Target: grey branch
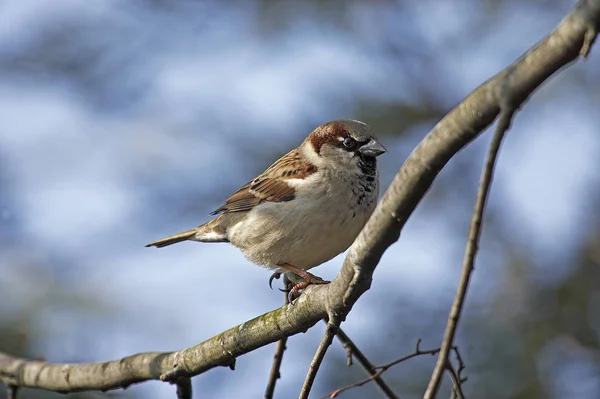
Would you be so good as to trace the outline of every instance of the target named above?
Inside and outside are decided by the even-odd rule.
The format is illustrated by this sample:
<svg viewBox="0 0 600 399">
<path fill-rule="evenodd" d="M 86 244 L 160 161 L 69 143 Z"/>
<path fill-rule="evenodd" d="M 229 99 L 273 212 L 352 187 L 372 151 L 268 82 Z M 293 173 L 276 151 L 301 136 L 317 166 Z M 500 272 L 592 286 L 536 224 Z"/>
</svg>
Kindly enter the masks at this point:
<svg viewBox="0 0 600 399">
<path fill-rule="evenodd" d="M 7 391 L 7 399 L 16 399 L 17 397 L 17 392 L 19 388 L 19 387 L 12 385 L 7 385 L 6 389 Z"/>
<path fill-rule="evenodd" d="M 339 388 L 332 392 L 322 397 L 321 399 L 332 398 L 337 398 L 342 393 L 353 388 L 360 387 L 379 377 L 390 368 L 413 358 L 425 355 L 434 355 L 439 353 L 441 348 L 422 350 L 420 347 L 421 339 L 418 339 L 414 352 L 381 366 L 374 366 L 375 374 L 371 375 L 370 377 L 358 382 L 350 384 L 341 388 Z M 457 354 L 458 354 L 458 349 L 454 348 Z"/>
<path fill-rule="evenodd" d="M 283 358 L 284 351 L 286 350 L 287 338 L 282 338 L 284 339 L 279 340 L 277 344 L 276 351 L 274 355 L 273 363 L 264 397 L 266 399 L 271 399 L 274 397 L 274 393 L 277 380 L 281 377 L 281 365 Z"/>
<path fill-rule="evenodd" d="M 326 330 L 323 338 L 315 354 L 311 363 L 300 394 L 299 399 L 307 399 L 311 390 L 317 373 L 321 365 L 328 347 L 331 345 L 334 335 L 338 337 L 343 346 L 346 350 L 348 358 L 348 366 L 352 366 L 352 357 L 355 356 L 370 376 L 368 380 L 373 380 L 383 392 L 386 398 L 393 399 L 397 399 L 397 397 L 391 389 L 383 380 L 380 374 L 373 365 L 339 326 L 340 322 L 334 318 L 322 320 L 326 323 Z M 328 320 L 334 320 L 332 323 Z"/>
<path fill-rule="evenodd" d="M 281 375 L 280 371 L 284 353 L 286 348 L 287 340 L 287 336 L 278 341 L 268 382 L 264 397 L 266 399 L 273 399 L 276 383 Z M 285 290 L 289 289 L 289 280 L 286 274 L 284 274 L 283 281 L 283 286 Z M 288 305 L 289 301 L 287 292 L 284 292 L 284 305 Z"/>
<path fill-rule="evenodd" d="M 283 338 L 305 331 L 330 314 L 346 315 L 360 296 L 370 287 L 373 272 L 385 250 L 397 240 L 404 225 L 433 182 L 438 173 L 455 154 L 478 136 L 500 113 L 500 102 L 495 94 L 505 81 L 506 75 L 510 76 L 514 106 L 519 105 L 550 76 L 580 56 L 588 54 L 600 25 L 600 0 L 580 0 L 575 8 L 553 32 L 509 67 L 477 88 L 454 109 L 445 116 L 411 154 L 399 171 L 370 219 L 351 247 L 338 276 L 331 284 L 311 287 L 296 302 L 295 306 L 287 305 L 230 329 L 195 346 L 177 352 L 159 353 L 143 353 L 104 363 L 60 364 L 17 358 L 0 353 L 0 380 L 9 385 L 32 387 L 64 392 L 88 390 L 109 390 L 152 379 L 176 381 L 178 377 L 197 375 L 218 366 L 234 366 L 237 357 Z"/>
<path fill-rule="evenodd" d="M 328 319 L 324 335 L 318 347 L 312 360 L 298 399 L 308 399 L 312 387 L 318 371 L 321 365 L 327 350 L 331 344 L 334 337 L 338 332 L 341 320 L 336 317 L 330 316 Z"/>
<path fill-rule="evenodd" d="M 449 372 L 453 381 L 453 389 L 451 395 L 451 399 L 464 399 L 464 394 L 462 390 L 462 384 L 467 381 L 467 377 L 463 377 L 462 373 L 466 367 L 461 356 L 459 351 L 457 347 L 454 347 L 453 349 L 455 353 L 458 365 L 457 369 L 453 367 L 450 361 L 447 362 Z"/>
<path fill-rule="evenodd" d="M 177 389 L 176 393 L 177 395 L 177 399 L 192 399 L 193 394 L 192 393 L 192 386 L 191 379 L 188 377 L 181 377 L 176 381 Z"/>
<path fill-rule="evenodd" d="M 469 234 L 466 246 L 461 276 L 454 301 L 449 314 L 446 328 L 440 352 L 431 378 L 425 394 L 424 399 L 431 399 L 435 398 L 442 380 L 443 373 L 447 369 L 453 370 L 449 362 L 448 357 L 451 350 L 464 305 L 469 284 L 473 271 L 481 234 L 484 211 L 491 185 L 494 170 L 501 144 L 506 132 L 509 128 L 516 109 L 512 101 L 510 90 L 509 74 L 498 93 L 501 110 L 496 132 L 491 143 L 486 162 L 483 170 L 471 220 Z M 457 393 L 461 398 L 462 392 L 458 391 L 460 384 L 458 384 Z"/>
<path fill-rule="evenodd" d="M 446 369 L 450 375 L 453 383 L 453 391 L 452 389 L 451 397 L 459 399 L 466 399 L 462 390 L 462 382 L 459 374 L 449 361 L 446 368 Z"/>
<path fill-rule="evenodd" d="M 380 389 L 387 399 L 398 399 L 398 397 L 385 382 L 376 368 L 359 349 L 349 337 L 345 333 L 340 327 L 338 330 L 337 337 L 348 353 L 348 366 L 352 366 L 352 357 L 355 357 L 362 366 L 367 372 L 374 382 Z"/>
</svg>

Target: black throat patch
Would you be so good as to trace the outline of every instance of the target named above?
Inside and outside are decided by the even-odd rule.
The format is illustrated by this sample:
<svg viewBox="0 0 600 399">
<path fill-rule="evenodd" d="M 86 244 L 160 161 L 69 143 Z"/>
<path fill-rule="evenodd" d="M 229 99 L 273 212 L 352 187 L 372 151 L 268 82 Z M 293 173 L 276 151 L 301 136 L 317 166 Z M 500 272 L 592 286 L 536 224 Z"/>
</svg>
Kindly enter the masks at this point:
<svg viewBox="0 0 600 399">
<path fill-rule="evenodd" d="M 358 161 L 358 166 L 362 173 L 366 176 L 375 177 L 376 175 L 376 166 L 377 166 L 376 162 L 377 162 L 375 157 L 363 157 L 359 156 Z"/>
</svg>

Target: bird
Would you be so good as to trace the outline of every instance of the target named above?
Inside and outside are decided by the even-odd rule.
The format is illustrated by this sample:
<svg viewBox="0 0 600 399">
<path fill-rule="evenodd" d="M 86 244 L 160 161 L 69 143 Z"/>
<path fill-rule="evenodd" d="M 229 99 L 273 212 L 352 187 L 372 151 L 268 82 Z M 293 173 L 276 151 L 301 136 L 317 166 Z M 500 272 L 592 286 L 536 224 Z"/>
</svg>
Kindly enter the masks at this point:
<svg viewBox="0 0 600 399">
<path fill-rule="evenodd" d="M 376 158 L 387 151 L 373 133 L 369 125 L 357 120 L 334 120 L 318 126 L 300 145 L 277 160 L 261 174 L 235 192 L 217 209 L 211 213 L 215 218 L 200 226 L 150 243 L 145 246 L 161 248 L 184 241 L 193 241 L 209 243 L 228 242 L 239 248 L 250 262 L 274 270 L 269 280 L 269 285 L 283 273 L 291 274 L 294 286 L 287 290 L 291 303 L 298 293 L 312 284 L 326 284 L 330 282 L 307 271 L 329 260 L 348 249 L 363 228 L 376 206 L 379 193 L 379 177 Z"/>
</svg>

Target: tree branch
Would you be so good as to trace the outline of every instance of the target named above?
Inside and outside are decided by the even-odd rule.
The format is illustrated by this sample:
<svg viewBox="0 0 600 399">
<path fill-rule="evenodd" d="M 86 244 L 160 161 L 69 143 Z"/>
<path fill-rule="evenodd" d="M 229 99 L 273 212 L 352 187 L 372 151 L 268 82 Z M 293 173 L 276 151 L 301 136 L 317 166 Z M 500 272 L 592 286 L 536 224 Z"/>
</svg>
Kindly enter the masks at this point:
<svg viewBox="0 0 600 399">
<path fill-rule="evenodd" d="M 278 341 L 275 353 L 271 370 L 264 397 L 266 399 L 272 399 L 273 397 L 276 384 L 277 381 L 280 377 L 280 370 L 283 358 L 283 355 L 286 348 L 287 341 L 287 337 L 285 337 Z M 283 279 L 283 286 L 285 290 L 289 289 L 289 280 L 286 274 L 284 274 Z M 284 306 L 289 303 L 289 298 L 287 292 L 284 292 Z"/>
<path fill-rule="evenodd" d="M 487 159 L 482 174 L 470 226 L 469 236 L 467 242 L 461 276 L 456 295 L 451 308 L 440 352 L 430 381 L 423 399 L 432 399 L 436 397 L 445 370 L 450 367 L 448 357 L 453 344 L 456 331 L 462 313 L 471 276 L 473 271 L 480 238 L 484 211 L 490 188 L 497 158 L 501 144 L 506 132 L 510 126 L 512 118 L 516 110 L 510 98 L 508 83 L 505 83 L 499 93 L 502 111 L 500 115 L 496 132 L 491 143 Z M 506 80 L 511 76 L 507 75 Z"/>
<path fill-rule="evenodd" d="M 419 339 L 416 344 L 414 352 L 408 355 L 402 357 L 389 363 L 385 364 L 381 366 L 375 366 L 374 369 L 376 373 L 365 379 L 356 383 L 350 384 L 334 391 L 322 397 L 321 399 L 332 398 L 338 397 L 341 393 L 350 389 L 362 386 L 374 380 L 382 375 L 386 371 L 390 368 L 396 365 L 416 357 L 424 355 L 434 355 L 440 352 L 440 348 L 425 350 L 420 350 L 421 339 Z"/>
<path fill-rule="evenodd" d="M 463 394 L 462 387 L 462 383 L 459 374 L 456 369 L 452 366 L 450 362 L 448 362 L 447 365 L 446 369 L 450 375 L 453 383 L 452 397 L 456 397 L 458 399 L 465 399 L 464 392 Z"/>
<path fill-rule="evenodd" d="M 328 348 L 331 344 L 335 335 L 337 334 L 341 321 L 335 317 L 329 316 L 324 335 L 319 345 L 311 363 L 299 396 L 299 399 L 308 399 L 309 394 L 315 379 L 317 373 L 321 365 Z"/>
<path fill-rule="evenodd" d="M 324 396 L 320 399 L 336 398 L 342 393 L 353 388 L 360 387 L 372 381 L 374 381 L 390 368 L 396 365 L 404 362 L 416 357 L 424 355 L 435 355 L 439 353 L 441 348 L 422 350 L 420 349 L 421 339 L 418 339 L 414 352 L 391 362 L 380 366 L 373 366 L 375 373 L 368 378 L 355 383 L 350 384 L 343 387 L 339 388 Z M 454 382 L 455 383 L 453 393 L 459 399 L 464 399 L 464 395 L 462 391 L 462 385 L 466 380 L 466 378 L 462 378 L 461 374 L 465 367 L 457 347 L 452 348 L 456 355 L 458 363 L 458 369 L 455 369 L 449 361 L 448 364 L 447 370 Z"/>
<path fill-rule="evenodd" d="M 449 365 L 451 377 L 453 381 L 453 389 L 451 395 L 451 399 L 464 399 L 464 394 L 462 390 L 462 384 L 467 381 L 467 377 L 462 377 L 462 373 L 465 369 L 465 365 L 459 351 L 457 347 L 453 347 L 457 360 L 458 364 L 458 368 L 455 369 L 449 360 L 447 364 Z"/>
<path fill-rule="evenodd" d="M 15 399 L 17 398 L 17 394 L 19 387 L 12 385 L 7 385 L 6 387 L 7 395 L 7 399 Z"/>
<path fill-rule="evenodd" d="M 373 272 L 385 250 L 398 239 L 400 231 L 443 167 L 456 153 L 474 139 L 499 116 L 500 104 L 495 93 L 509 73 L 515 107 L 520 104 L 546 79 L 579 56 L 588 54 L 600 25 L 600 0 L 580 0 L 575 8 L 552 33 L 508 68 L 481 85 L 443 118 L 411 154 L 397 174 L 372 216 L 353 244 L 336 279 L 327 285 L 309 287 L 293 306 L 287 305 L 228 330 L 193 347 L 176 352 L 138 354 L 111 362 L 79 364 L 54 364 L 0 354 L 0 380 L 9 385 L 32 387 L 65 392 L 88 390 L 109 390 L 151 379 L 175 380 L 179 376 L 194 376 L 218 366 L 233 366 L 237 357 L 263 346 L 306 330 L 330 314 L 337 314 L 342 321 L 356 301 L 370 286 Z"/>
<path fill-rule="evenodd" d="M 177 392 L 176 390 L 177 398 L 178 399 L 192 399 L 193 394 L 192 387 L 191 379 L 188 377 L 183 377 L 178 379 L 176 383 L 177 387 Z"/>
<path fill-rule="evenodd" d="M 352 357 L 354 356 L 367 372 L 374 382 L 381 390 L 388 399 L 399 399 L 398 397 L 385 382 L 374 366 L 359 349 L 354 343 L 344 332 L 340 327 L 336 336 L 345 348 L 348 354 L 348 366 L 352 366 Z"/>
</svg>

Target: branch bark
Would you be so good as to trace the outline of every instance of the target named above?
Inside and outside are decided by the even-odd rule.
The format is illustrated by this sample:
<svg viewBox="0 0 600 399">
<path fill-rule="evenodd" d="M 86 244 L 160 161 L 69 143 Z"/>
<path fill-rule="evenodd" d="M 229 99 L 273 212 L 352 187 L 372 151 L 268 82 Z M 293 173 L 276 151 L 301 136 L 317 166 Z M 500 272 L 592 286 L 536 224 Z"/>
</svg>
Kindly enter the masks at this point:
<svg viewBox="0 0 600 399">
<path fill-rule="evenodd" d="M 381 377 L 375 367 L 349 337 L 345 333 L 340 327 L 338 330 L 337 337 L 347 351 L 348 357 L 348 366 L 352 365 L 352 359 L 354 356 L 365 370 L 366 370 L 370 377 L 379 388 L 387 399 L 399 399 L 398 397 Z"/>
<path fill-rule="evenodd" d="M 264 399 L 273 399 L 276 384 L 281 375 L 281 365 L 283 360 L 283 356 L 286 349 L 287 337 L 285 337 L 278 341 L 269 378 L 265 392 Z M 286 274 L 284 274 L 283 279 L 283 285 L 285 291 L 291 288 L 289 280 Z M 284 291 L 284 305 L 289 304 L 289 300 L 288 293 Z"/>
<path fill-rule="evenodd" d="M 177 398 L 178 399 L 192 399 L 193 395 L 191 379 L 188 377 L 182 377 L 176 382 L 177 388 L 176 394 Z"/>
<path fill-rule="evenodd" d="M 516 110 L 511 100 L 510 86 L 506 83 L 499 94 L 501 98 L 501 111 L 496 132 L 491 143 L 487 159 L 483 170 L 472 217 L 464 258 L 461 276 L 456 295 L 450 311 L 440 352 L 433 372 L 423 399 L 432 399 L 436 397 L 445 370 L 450 368 L 448 357 L 451 350 L 466 298 L 468 288 L 479 246 L 484 212 L 492 181 L 494 169 L 501 144 L 506 132 L 509 128 L 514 114 Z M 458 392 L 460 399 L 462 391 Z"/>
<path fill-rule="evenodd" d="M 324 335 L 311 362 L 310 366 L 303 385 L 298 399 L 308 399 L 311 390 L 318 371 L 321 365 L 327 350 L 332 343 L 334 336 L 337 334 L 341 321 L 331 317 L 328 320 Z"/>
<path fill-rule="evenodd" d="M 421 342 L 420 338 L 416 344 L 415 350 L 413 353 L 404 356 L 389 363 L 379 366 L 373 366 L 374 374 L 364 380 L 339 388 L 324 396 L 320 399 L 333 398 L 337 398 L 342 393 L 353 388 L 360 387 L 372 381 L 374 381 L 390 368 L 396 365 L 404 362 L 416 357 L 426 355 L 434 355 L 440 352 L 441 348 L 430 349 L 426 350 L 421 350 L 420 346 Z M 454 348 L 458 352 L 458 349 Z"/>
<path fill-rule="evenodd" d="M 461 149 L 474 139 L 499 115 L 500 103 L 496 93 L 505 80 L 510 79 L 515 105 L 519 105 L 546 79 L 580 55 L 587 55 L 600 25 L 600 0 L 580 0 L 574 9 L 551 34 L 507 68 L 480 86 L 442 119 L 412 153 L 397 174 L 374 213 L 352 246 L 337 277 L 331 284 L 309 287 L 293 306 L 287 305 L 235 327 L 188 349 L 166 353 L 144 353 L 105 363 L 69 364 L 56 364 L 18 358 L 0 353 L 0 380 L 9 385 L 32 387 L 64 392 L 88 390 L 109 390 L 152 379 L 176 381 L 178 377 L 190 377 L 219 366 L 233 367 L 237 357 L 283 338 L 305 331 L 332 313 L 342 321 L 358 298 L 370 287 L 373 272 L 385 250 L 398 239 L 402 228 L 445 164 Z"/>
</svg>

